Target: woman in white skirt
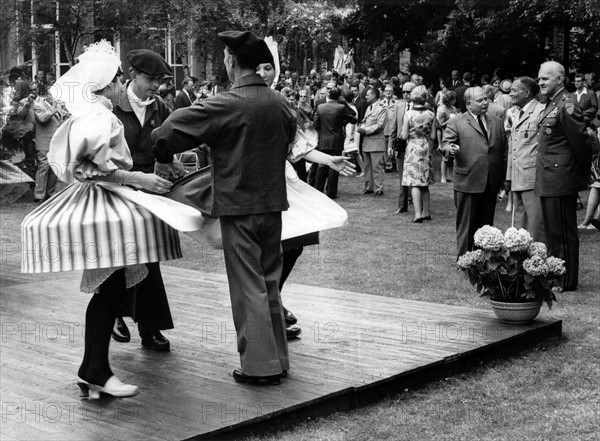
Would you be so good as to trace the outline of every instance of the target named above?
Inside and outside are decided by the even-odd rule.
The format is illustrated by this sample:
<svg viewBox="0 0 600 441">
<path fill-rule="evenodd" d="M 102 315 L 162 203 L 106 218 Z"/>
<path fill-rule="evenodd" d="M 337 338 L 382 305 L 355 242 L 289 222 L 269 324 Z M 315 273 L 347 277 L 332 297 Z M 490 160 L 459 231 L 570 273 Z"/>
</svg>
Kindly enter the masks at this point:
<svg viewBox="0 0 600 441">
<path fill-rule="evenodd" d="M 316 150 L 318 135 L 312 127 L 298 127 L 295 142 L 289 147 L 288 160 L 286 167 L 286 184 L 290 209 L 282 213 L 282 234 L 283 262 L 282 273 L 279 285 L 280 291 L 298 259 L 302 253 L 304 246 L 319 244 L 318 232 L 326 229 L 344 226 L 347 220 L 347 214 L 341 207 L 326 196 L 301 180 L 295 170 L 292 164 L 302 159 L 314 163 L 327 165 L 345 177 L 354 174 L 355 166 L 342 156 L 332 156 Z M 269 63 L 258 65 L 257 72 L 271 88 L 276 83 L 280 72 L 277 44 L 270 36 L 265 40 L 273 56 L 275 67 Z M 297 319 L 293 313 L 283 307 L 288 339 L 300 336 L 301 329 L 297 324 Z"/>
<path fill-rule="evenodd" d="M 120 301 L 126 290 L 143 280 L 147 274 L 146 263 L 181 257 L 178 235 L 172 227 L 189 231 L 199 228 L 201 215 L 194 209 L 162 197 L 135 190 L 131 186 L 155 193 L 166 193 L 173 184 L 151 173 L 128 172 L 133 163 L 124 135 L 123 126 L 113 114 L 111 98 L 119 96 L 121 84 L 116 77 L 120 70 L 120 60 L 113 47 L 104 40 L 89 46 L 79 58 L 80 62 L 70 69 L 54 86 L 53 96 L 65 102 L 73 116 L 57 130 L 50 144 L 49 160 L 60 179 L 73 184 L 26 216 L 22 224 L 24 248 L 22 271 L 31 273 L 84 270 L 80 290 L 93 294 L 86 312 L 85 343 L 84 357 L 79 369 L 80 387 L 91 398 L 99 398 L 100 391 L 120 398 L 137 394 L 137 386 L 122 383 L 113 373 L 109 365 L 108 352 L 112 329 Z"/>
</svg>

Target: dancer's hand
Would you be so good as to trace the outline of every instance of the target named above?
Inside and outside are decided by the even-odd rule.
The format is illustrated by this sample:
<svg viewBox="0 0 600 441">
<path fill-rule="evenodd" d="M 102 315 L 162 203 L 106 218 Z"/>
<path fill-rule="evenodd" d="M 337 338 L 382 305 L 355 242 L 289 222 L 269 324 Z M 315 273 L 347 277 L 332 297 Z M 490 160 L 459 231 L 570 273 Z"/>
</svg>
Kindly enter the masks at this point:
<svg viewBox="0 0 600 441">
<path fill-rule="evenodd" d="M 343 176 L 352 176 L 355 172 L 355 165 L 342 156 L 332 156 L 328 165 L 328 166 L 336 171 Z"/>
<path fill-rule="evenodd" d="M 150 192 L 161 194 L 168 192 L 172 188 L 172 183 L 168 180 L 162 178 L 153 173 L 141 173 L 137 178 L 137 184 L 143 189 Z"/>
<path fill-rule="evenodd" d="M 155 162 L 154 173 L 158 176 L 164 179 L 175 179 L 182 176 L 186 174 L 186 172 L 181 162 L 175 159 L 170 163 L 163 163 Z"/>
</svg>

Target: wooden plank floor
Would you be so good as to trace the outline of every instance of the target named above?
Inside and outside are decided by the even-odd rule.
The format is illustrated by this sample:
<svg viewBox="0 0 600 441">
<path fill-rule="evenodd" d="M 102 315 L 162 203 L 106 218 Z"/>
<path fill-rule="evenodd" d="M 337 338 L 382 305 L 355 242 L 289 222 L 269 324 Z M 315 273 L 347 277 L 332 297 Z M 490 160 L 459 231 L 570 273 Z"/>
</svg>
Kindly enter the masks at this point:
<svg viewBox="0 0 600 441">
<path fill-rule="evenodd" d="M 239 364 L 227 285 L 225 276 L 162 266 L 176 328 L 165 333 L 171 342 L 172 352 L 158 353 L 142 349 L 136 332 L 128 344 L 111 343 L 111 364 L 119 378 L 139 385 L 141 393 L 131 399 L 81 400 L 75 381 L 83 350 L 84 313 L 90 296 L 78 292 L 80 273 L 21 275 L 15 262 L 4 262 L 0 285 L 0 320 L 1 324 L 0 369 L 1 404 L 0 439 L 5 440 L 166 440 L 236 436 L 259 429 L 362 404 L 406 387 L 412 387 L 455 372 L 476 361 L 497 357 L 561 332 L 561 322 L 540 319 L 530 326 L 508 326 L 498 323 L 490 311 L 404 300 L 291 284 L 285 287 L 285 304 L 300 317 L 304 332 L 301 339 L 289 343 L 292 370 L 280 386 L 262 387 L 236 384 L 230 374 Z"/>
</svg>

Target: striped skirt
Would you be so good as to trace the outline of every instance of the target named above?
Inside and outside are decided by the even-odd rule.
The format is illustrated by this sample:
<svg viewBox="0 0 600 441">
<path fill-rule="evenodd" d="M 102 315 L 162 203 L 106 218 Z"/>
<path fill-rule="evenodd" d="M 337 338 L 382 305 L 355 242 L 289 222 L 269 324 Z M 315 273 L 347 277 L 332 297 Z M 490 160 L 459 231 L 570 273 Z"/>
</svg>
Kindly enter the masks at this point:
<svg viewBox="0 0 600 441">
<path fill-rule="evenodd" d="M 182 256 L 177 232 L 147 209 L 129 200 L 117 191 L 111 191 L 110 186 L 89 182 L 78 182 L 71 185 L 26 216 L 21 225 L 23 246 L 22 261 L 22 273 L 35 273 L 115 268 L 178 258 Z M 145 194 L 144 198 L 151 198 L 155 196 Z"/>
</svg>

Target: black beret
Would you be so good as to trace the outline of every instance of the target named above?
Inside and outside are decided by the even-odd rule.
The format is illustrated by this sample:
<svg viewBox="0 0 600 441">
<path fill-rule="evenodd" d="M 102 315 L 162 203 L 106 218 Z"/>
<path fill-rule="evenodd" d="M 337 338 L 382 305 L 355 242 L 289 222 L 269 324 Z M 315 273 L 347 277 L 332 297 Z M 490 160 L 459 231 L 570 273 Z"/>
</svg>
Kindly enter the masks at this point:
<svg viewBox="0 0 600 441">
<path fill-rule="evenodd" d="M 226 31 L 218 33 L 218 36 L 225 45 L 230 48 L 233 53 L 239 56 L 248 63 L 256 66 L 265 63 L 269 63 L 274 66 L 273 56 L 265 41 L 259 38 L 253 33 L 249 31 Z"/>
<path fill-rule="evenodd" d="M 137 49 L 137 50 L 128 51 L 127 58 L 133 68 L 138 71 L 152 76 L 161 75 L 172 75 L 172 71 L 170 67 L 161 55 L 153 51 L 146 49 Z"/>
</svg>

